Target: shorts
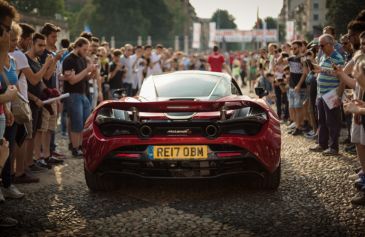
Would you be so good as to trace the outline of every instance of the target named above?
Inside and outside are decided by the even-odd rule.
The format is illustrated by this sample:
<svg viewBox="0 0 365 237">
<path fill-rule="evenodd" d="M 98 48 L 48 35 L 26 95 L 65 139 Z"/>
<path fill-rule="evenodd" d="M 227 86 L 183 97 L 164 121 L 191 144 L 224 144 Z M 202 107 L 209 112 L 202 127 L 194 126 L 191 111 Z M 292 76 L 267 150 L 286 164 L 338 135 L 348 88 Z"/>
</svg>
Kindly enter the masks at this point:
<svg viewBox="0 0 365 237">
<path fill-rule="evenodd" d="M 307 97 L 307 94 L 305 89 L 301 89 L 299 93 L 295 92 L 293 88 L 289 88 L 288 95 L 289 108 L 302 108 L 303 106 L 303 104 Z"/>
<path fill-rule="evenodd" d="M 351 127 L 351 142 L 357 144 L 365 145 L 365 132 L 364 128 L 362 124 L 356 124 L 353 119 Z"/>
<path fill-rule="evenodd" d="M 67 111 L 70 118 L 71 124 L 71 132 L 77 133 L 81 133 L 84 127 L 86 120 L 90 114 L 91 112 L 91 107 L 90 102 L 87 97 L 87 96 L 82 94 L 76 93 L 70 93 L 70 97 L 67 100 Z"/>
<path fill-rule="evenodd" d="M 53 115 L 51 115 L 47 109 L 43 108 L 42 109 L 42 122 L 40 127 L 38 130 L 38 131 L 43 132 L 51 131 L 55 131 L 57 126 L 57 104 L 58 103 L 54 102 L 50 104 L 52 108 L 53 112 Z"/>
</svg>

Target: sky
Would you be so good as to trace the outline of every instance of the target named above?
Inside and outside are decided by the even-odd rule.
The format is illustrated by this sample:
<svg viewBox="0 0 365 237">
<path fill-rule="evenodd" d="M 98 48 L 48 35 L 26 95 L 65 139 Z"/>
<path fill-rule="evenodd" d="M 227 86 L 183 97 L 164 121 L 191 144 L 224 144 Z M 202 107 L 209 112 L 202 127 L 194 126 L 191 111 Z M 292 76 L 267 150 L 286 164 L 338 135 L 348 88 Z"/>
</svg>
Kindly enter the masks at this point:
<svg viewBox="0 0 365 237">
<path fill-rule="evenodd" d="M 280 12 L 283 5 L 283 0 L 190 0 L 191 5 L 194 7 L 198 17 L 203 18 L 210 18 L 217 9 L 221 9 L 226 10 L 236 18 L 235 22 L 239 30 L 250 30 L 254 25 L 256 20 L 257 14 L 257 10 L 259 7 L 259 17 L 262 18 L 269 16 L 276 18 Z"/>
</svg>

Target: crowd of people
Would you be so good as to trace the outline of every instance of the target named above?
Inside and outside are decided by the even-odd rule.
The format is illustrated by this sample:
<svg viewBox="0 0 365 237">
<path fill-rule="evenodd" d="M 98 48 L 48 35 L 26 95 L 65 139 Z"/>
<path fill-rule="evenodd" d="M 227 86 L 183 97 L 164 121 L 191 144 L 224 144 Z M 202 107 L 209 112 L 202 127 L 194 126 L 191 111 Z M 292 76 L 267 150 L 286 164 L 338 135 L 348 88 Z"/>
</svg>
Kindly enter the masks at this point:
<svg viewBox="0 0 365 237">
<path fill-rule="evenodd" d="M 239 79 L 247 80 L 250 92 L 254 91 L 268 103 L 276 107 L 277 113 L 282 124 L 286 123 L 288 127 L 288 133 L 294 136 L 302 135 L 309 139 L 315 140 L 315 145 L 310 148 L 310 152 L 320 152 L 326 156 L 339 156 L 339 142 L 346 143 L 345 152 L 357 154 L 360 162 L 360 167 L 356 171 L 354 185 L 360 192 L 351 200 L 353 204 L 365 205 L 365 135 L 364 131 L 365 121 L 365 99 L 364 94 L 365 86 L 365 10 L 363 10 L 347 25 L 348 33 L 341 36 L 337 42 L 334 26 L 327 26 L 323 28 L 323 33 L 319 38 L 309 42 L 302 40 L 297 40 L 280 45 L 273 43 L 255 53 L 235 57 L 246 65 L 243 69 L 247 71 L 240 74 L 246 76 Z M 347 128 L 347 137 L 343 141 L 339 141 L 341 128 Z"/>
<path fill-rule="evenodd" d="M 348 134 L 346 152 L 357 153 L 362 167 L 357 170 L 355 185 L 360 192 L 352 199 L 352 203 L 365 205 L 365 96 L 365 11 L 361 12 L 355 19 L 348 24 L 348 34 L 344 35 L 337 42 L 334 28 L 330 26 L 324 27 L 322 36 L 310 42 L 298 40 L 280 45 L 272 43 L 256 52 L 245 52 L 226 54 L 221 54 L 216 45 L 210 55 L 198 54 L 185 55 L 182 51 L 175 51 L 160 44 L 143 46 L 127 44 L 120 48 L 111 49 L 107 42 L 101 42 L 98 37 L 88 32 L 82 32 L 78 38 L 72 42 L 68 39 L 61 39 L 59 48 L 58 43 L 59 26 L 46 22 L 38 33 L 31 25 L 24 23 L 17 23 L 18 14 L 15 8 L 5 1 L 0 0 L 0 138 L 0 168 L 2 184 L 0 191 L 0 202 L 4 202 L 7 198 L 21 198 L 25 195 L 13 184 L 40 182 L 34 173 L 41 172 L 64 162 L 65 156 L 57 152 L 57 138 L 56 133 L 59 120 L 62 137 L 69 138 L 69 149 L 74 157 L 82 157 L 82 132 L 85 121 L 95 107 L 104 100 L 119 98 L 121 89 L 125 96 L 135 96 L 147 76 L 182 70 L 208 70 L 229 73 L 242 87 L 247 86 L 249 92 L 255 91 L 270 104 L 275 106 L 280 120 L 288 125 L 288 131 L 292 136 L 302 135 L 318 143 L 309 150 L 329 156 L 338 155 L 340 131 L 342 126 L 347 126 Z M 16 224 L 16 220 L 0 216 L 0 226 L 11 226 Z M 70 93 L 66 99 L 48 102 L 49 99 L 58 97 L 63 93 Z"/>
</svg>

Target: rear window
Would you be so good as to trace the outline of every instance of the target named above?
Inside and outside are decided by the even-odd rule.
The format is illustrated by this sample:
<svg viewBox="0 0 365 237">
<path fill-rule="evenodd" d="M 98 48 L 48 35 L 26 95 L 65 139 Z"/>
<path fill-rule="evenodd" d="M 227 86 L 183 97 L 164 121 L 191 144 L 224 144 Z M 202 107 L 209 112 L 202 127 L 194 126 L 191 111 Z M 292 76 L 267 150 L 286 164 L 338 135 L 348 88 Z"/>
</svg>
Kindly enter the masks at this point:
<svg viewBox="0 0 365 237">
<path fill-rule="evenodd" d="M 194 74 L 186 75 L 168 75 L 163 75 L 153 78 L 156 86 L 157 97 L 204 97 L 209 96 L 216 85 L 220 78 L 220 77 L 209 75 L 192 75 Z"/>
</svg>

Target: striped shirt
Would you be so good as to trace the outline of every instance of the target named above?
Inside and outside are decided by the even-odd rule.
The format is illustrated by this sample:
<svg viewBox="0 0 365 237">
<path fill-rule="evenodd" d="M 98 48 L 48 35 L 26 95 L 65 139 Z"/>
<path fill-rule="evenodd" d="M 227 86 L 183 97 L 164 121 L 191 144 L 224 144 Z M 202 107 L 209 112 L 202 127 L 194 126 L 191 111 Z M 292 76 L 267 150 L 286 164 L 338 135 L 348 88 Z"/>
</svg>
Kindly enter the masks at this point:
<svg viewBox="0 0 365 237">
<path fill-rule="evenodd" d="M 323 56 L 320 59 L 319 66 L 321 67 L 321 71 L 318 75 L 317 82 L 317 91 L 319 95 L 322 95 L 338 87 L 340 83 L 339 79 L 336 76 L 333 69 L 332 64 L 333 63 L 336 65 L 344 65 L 344 60 L 342 56 L 337 51 L 333 51 L 329 58 L 326 54 L 321 55 Z"/>
</svg>

